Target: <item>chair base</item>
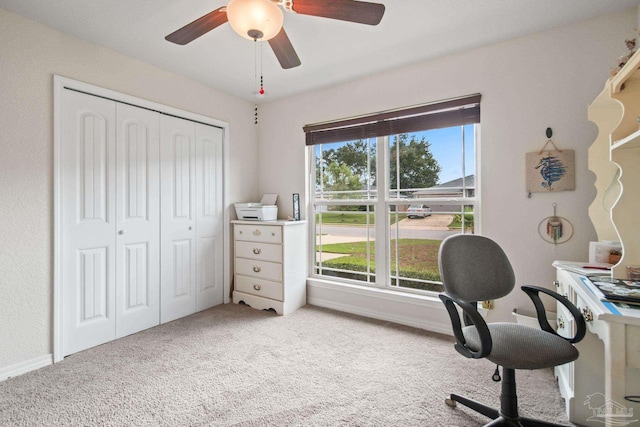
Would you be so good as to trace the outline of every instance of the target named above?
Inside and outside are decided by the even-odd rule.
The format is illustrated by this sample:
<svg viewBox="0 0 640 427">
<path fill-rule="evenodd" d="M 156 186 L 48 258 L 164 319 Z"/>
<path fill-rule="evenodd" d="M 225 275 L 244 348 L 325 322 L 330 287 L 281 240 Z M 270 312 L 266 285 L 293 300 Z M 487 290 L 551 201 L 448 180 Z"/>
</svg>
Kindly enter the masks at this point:
<svg viewBox="0 0 640 427">
<path fill-rule="evenodd" d="M 468 398 L 454 394 L 451 394 L 449 399 L 445 401 L 448 406 L 455 407 L 457 402 L 493 420 L 484 426 L 487 427 L 508 426 L 519 427 L 565 427 L 562 425 L 519 416 L 518 411 L 515 380 L 515 373 L 513 369 L 503 368 L 502 390 L 501 397 L 501 408 L 497 409 Z"/>
</svg>

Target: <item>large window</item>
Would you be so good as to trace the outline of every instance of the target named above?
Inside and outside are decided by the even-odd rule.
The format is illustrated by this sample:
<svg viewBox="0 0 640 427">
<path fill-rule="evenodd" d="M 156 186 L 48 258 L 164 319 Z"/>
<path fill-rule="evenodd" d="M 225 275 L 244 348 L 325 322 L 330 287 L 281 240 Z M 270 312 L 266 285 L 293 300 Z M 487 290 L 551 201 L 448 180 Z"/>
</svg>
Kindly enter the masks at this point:
<svg viewBox="0 0 640 427">
<path fill-rule="evenodd" d="M 311 194 L 313 212 L 310 218 L 316 237 L 314 244 L 314 275 L 362 285 L 399 289 L 414 292 L 442 291 L 437 259 L 440 243 L 447 236 L 458 233 L 472 233 L 476 230 L 479 199 L 476 163 L 479 129 L 479 95 L 410 109 L 332 123 L 305 127 L 315 178 Z"/>
</svg>

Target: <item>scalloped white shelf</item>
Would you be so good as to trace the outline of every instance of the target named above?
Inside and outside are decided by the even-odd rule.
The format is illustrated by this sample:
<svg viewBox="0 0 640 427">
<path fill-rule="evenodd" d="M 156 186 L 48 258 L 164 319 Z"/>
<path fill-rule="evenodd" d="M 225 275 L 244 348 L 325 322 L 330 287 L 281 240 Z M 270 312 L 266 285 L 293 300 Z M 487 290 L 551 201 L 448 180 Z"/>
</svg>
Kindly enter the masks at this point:
<svg viewBox="0 0 640 427">
<path fill-rule="evenodd" d="M 596 196 L 589 209 L 589 214 L 599 239 L 620 240 L 624 253 L 621 261 L 612 268 L 613 277 L 626 277 L 626 265 L 640 265 L 640 241 L 637 236 L 640 230 L 640 192 L 640 132 L 637 119 L 640 115 L 640 52 L 637 52 L 620 71 L 617 75 L 607 81 L 604 89 L 589 107 L 589 119 L 597 125 L 599 132 L 597 138 L 589 149 L 589 168 L 596 176 Z"/>
<path fill-rule="evenodd" d="M 611 150 L 625 149 L 636 148 L 640 148 L 640 130 L 639 130 L 616 142 L 611 146 Z"/>
</svg>

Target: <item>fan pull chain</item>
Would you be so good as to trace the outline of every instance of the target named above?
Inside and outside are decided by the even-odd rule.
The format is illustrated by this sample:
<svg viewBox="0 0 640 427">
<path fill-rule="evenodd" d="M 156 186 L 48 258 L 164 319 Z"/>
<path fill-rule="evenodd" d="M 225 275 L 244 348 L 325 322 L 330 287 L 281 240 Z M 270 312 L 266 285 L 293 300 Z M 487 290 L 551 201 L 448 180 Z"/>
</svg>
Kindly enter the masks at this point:
<svg viewBox="0 0 640 427">
<path fill-rule="evenodd" d="M 254 39 L 254 82 L 256 86 L 256 93 L 258 92 L 257 87 L 257 72 L 258 68 L 257 63 L 257 39 Z M 258 106 L 256 103 L 254 106 L 254 125 L 258 125 L 259 121 L 258 114 Z"/>
<path fill-rule="evenodd" d="M 260 96 L 264 96 L 265 92 L 264 88 L 263 75 L 263 45 L 261 42 L 260 49 L 260 88 L 258 92 Z"/>
</svg>

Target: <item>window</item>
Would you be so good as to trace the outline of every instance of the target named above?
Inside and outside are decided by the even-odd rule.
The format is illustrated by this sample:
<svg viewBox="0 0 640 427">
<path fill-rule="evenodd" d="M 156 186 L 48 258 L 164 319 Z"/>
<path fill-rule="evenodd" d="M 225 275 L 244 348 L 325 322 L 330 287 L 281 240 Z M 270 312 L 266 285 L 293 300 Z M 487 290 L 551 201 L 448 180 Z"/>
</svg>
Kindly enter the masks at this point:
<svg viewBox="0 0 640 427">
<path fill-rule="evenodd" d="M 305 127 L 315 179 L 311 191 L 311 202 L 313 213 L 310 217 L 315 233 L 313 275 L 345 282 L 415 292 L 438 292 L 442 290 L 437 261 L 440 243 L 447 236 L 458 233 L 472 233 L 476 230 L 478 203 L 476 160 L 480 118 L 479 95 L 398 111 L 381 113 L 371 116 Z"/>
</svg>

